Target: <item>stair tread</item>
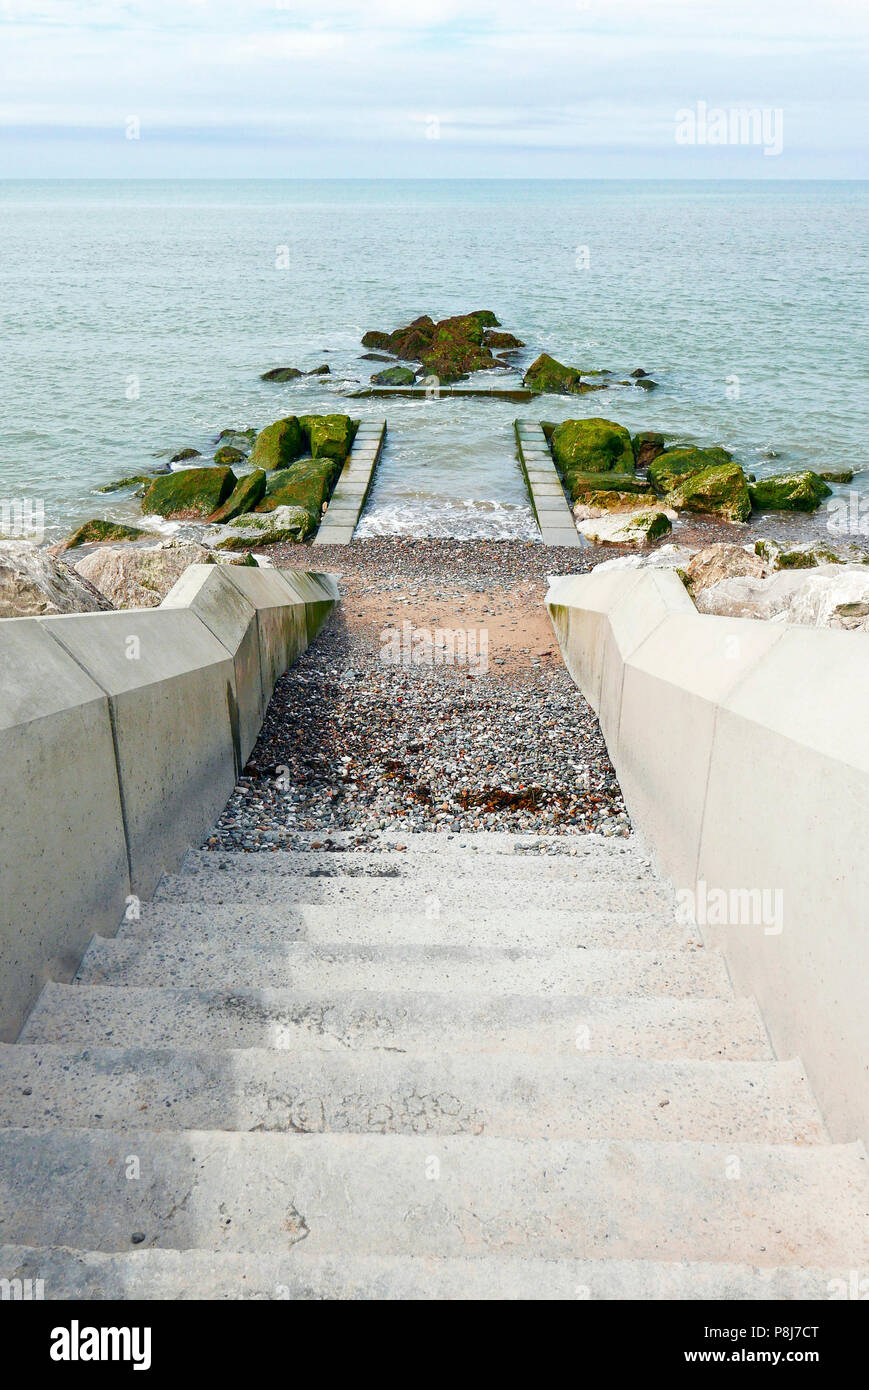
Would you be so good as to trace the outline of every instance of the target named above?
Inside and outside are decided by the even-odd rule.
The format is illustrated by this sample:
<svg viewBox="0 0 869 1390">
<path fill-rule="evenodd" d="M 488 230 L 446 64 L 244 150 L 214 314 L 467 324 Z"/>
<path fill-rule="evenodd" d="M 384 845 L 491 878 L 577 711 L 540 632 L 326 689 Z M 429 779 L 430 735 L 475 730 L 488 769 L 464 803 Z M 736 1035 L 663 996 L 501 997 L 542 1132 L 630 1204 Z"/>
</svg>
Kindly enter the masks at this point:
<svg viewBox="0 0 869 1390">
<path fill-rule="evenodd" d="M 586 1138 L 730 1139 L 822 1143 L 826 1134 L 800 1063 L 662 1060 L 595 1058 L 582 1053 L 556 1058 L 504 1054 L 435 1056 L 422 1052 L 293 1052 L 262 1049 L 216 1050 L 18 1044 L 0 1046 L 0 1126 L 47 1128 L 50 1124 L 103 1128 L 216 1129 L 237 1131 L 480 1134 L 521 1137 Z"/>
<path fill-rule="evenodd" d="M 753 999 L 702 1000 L 667 997 L 635 999 L 556 995 L 503 995 L 392 991 L 300 991 L 246 988 L 211 990 L 127 986 L 123 989 L 50 983 L 44 987 L 22 1031 L 20 1041 L 116 1043 L 121 1039 L 151 1045 L 304 1047 L 314 1045 L 336 1048 L 423 1047 L 450 1053 L 504 1051 L 557 1055 L 582 1050 L 594 1055 L 726 1057 L 739 1060 L 771 1056 L 769 1042 Z"/>
<path fill-rule="evenodd" d="M 312 1253 L 457 1256 L 499 1253 L 626 1259 L 746 1261 L 756 1264 L 865 1262 L 869 1255 L 865 1154 L 859 1144 L 815 1146 L 688 1142 L 524 1140 L 485 1137 L 187 1132 L 181 1135 L 140 1131 L 10 1129 L 0 1132 L 0 1231 L 6 1244 L 77 1245 L 84 1249 L 122 1251 L 139 1232 L 146 1247 L 255 1251 L 288 1249 L 304 1240 Z M 139 1180 L 124 1177 L 130 1154 L 138 1161 Z"/>
</svg>

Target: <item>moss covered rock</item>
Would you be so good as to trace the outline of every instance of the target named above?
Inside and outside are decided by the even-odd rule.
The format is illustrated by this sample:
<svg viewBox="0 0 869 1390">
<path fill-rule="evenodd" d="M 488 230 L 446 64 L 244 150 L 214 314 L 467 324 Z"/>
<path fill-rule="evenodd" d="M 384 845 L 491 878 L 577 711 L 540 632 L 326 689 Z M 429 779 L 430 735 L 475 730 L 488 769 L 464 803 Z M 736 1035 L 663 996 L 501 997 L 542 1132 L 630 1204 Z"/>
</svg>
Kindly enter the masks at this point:
<svg viewBox="0 0 869 1390">
<path fill-rule="evenodd" d="M 317 524 L 304 507 L 282 506 L 266 514 L 256 512 L 243 515 L 231 521 L 218 532 L 214 541 L 214 548 L 222 550 L 248 550 L 253 546 L 262 546 L 289 541 L 302 542 L 316 530 Z"/>
<path fill-rule="evenodd" d="M 667 503 L 677 510 L 716 515 L 730 521 L 746 521 L 751 514 L 751 503 L 747 482 L 742 468 L 731 461 L 683 475 L 678 485 L 667 496 Z"/>
<path fill-rule="evenodd" d="M 531 390 L 556 394 L 579 394 L 582 382 L 579 369 L 566 366 L 547 354 L 543 353 L 530 365 L 523 378 L 523 384 Z"/>
<path fill-rule="evenodd" d="M 245 452 L 234 446 L 229 444 L 224 444 L 217 449 L 214 456 L 214 462 L 219 466 L 223 466 L 235 464 L 243 462 L 246 456 Z"/>
<path fill-rule="evenodd" d="M 153 481 L 142 499 L 143 513 L 157 514 L 167 518 L 186 519 L 207 518 L 231 495 L 238 481 L 230 467 L 211 467 L 207 468 L 193 468 L 160 476 Z"/>
<path fill-rule="evenodd" d="M 445 383 L 459 380 L 471 372 L 492 368 L 494 360 L 490 348 L 483 346 L 483 326 L 475 315 L 462 315 L 441 321 L 437 324 L 429 346 L 425 349 L 420 358 L 427 374 Z"/>
<path fill-rule="evenodd" d="M 256 437 L 250 456 L 250 461 L 253 466 L 269 471 L 287 467 L 298 458 L 307 452 L 307 440 L 299 419 L 293 415 L 274 422 L 263 429 Z"/>
<path fill-rule="evenodd" d="M 711 448 L 677 448 L 664 450 L 651 461 L 648 468 L 648 478 L 657 493 L 664 496 L 680 485 L 685 476 L 732 462 L 732 455 L 725 449 L 716 446 Z"/>
<path fill-rule="evenodd" d="M 115 481 L 95 489 L 99 493 L 105 494 L 137 486 L 148 485 L 153 481 L 153 475 L 133 475 Z"/>
<path fill-rule="evenodd" d="M 233 491 L 227 499 L 208 519 L 213 523 L 226 523 L 236 517 L 254 509 L 264 496 L 267 482 L 267 475 L 264 470 L 258 469 L 239 480 Z"/>
<path fill-rule="evenodd" d="M 293 367 L 278 367 L 269 370 L 262 374 L 260 379 L 269 382 L 285 382 L 297 379 L 303 375 L 300 369 Z"/>
<path fill-rule="evenodd" d="M 249 454 L 259 432 L 255 427 L 238 429 L 234 428 L 227 428 L 221 431 L 215 442 L 218 446 L 228 444 Z"/>
<path fill-rule="evenodd" d="M 86 544 L 135 540 L 147 534 L 143 529 L 101 519 L 92 519 L 85 523 L 62 544 L 64 549 L 74 549 Z"/>
<path fill-rule="evenodd" d="M 266 513 L 285 506 L 302 507 L 309 513 L 313 527 L 318 526 L 323 506 L 329 499 L 341 468 L 341 462 L 327 456 L 299 461 L 270 480 L 268 490 L 256 508 L 258 513 Z"/>
<path fill-rule="evenodd" d="M 414 386 L 416 379 L 414 371 L 408 367 L 394 366 L 374 374 L 371 378 L 372 384 L 384 386 Z"/>
<path fill-rule="evenodd" d="M 518 349 L 525 346 L 524 341 L 509 332 L 486 330 L 483 337 L 483 344 L 491 349 L 502 350 Z"/>
<path fill-rule="evenodd" d="M 630 435 L 626 429 L 614 422 L 598 417 L 564 421 L 553 430 L 550 441 L 554 460 L 564 475 L 580 472 L 586 474 L 602 474 L 615 473 L 634 476 L 634 455 Z"/>
<path fill-rule="evenodd" d="M 817 476 L 826 482 L 840 484 L 848 484 L 852 482 L 854 478 L 854 470 L 850 469 L 842 469 L 840 470 L 825 470 L 817 472 Z"/>
<path fill-rule="evenodd" d="M 632 443 L 637 469 L 645 470 L 665 449 L 665 439 L 662 434 L 650 431 L 644 431 L 636 434 L 632 437 Z"/>
<path fill-rule="evenodd" d="M 199 451 L 193 448 L 188 447 L 181 450 L 172 456 L 171 462 L 184 462 L 201 456 Z"/>
<path fill-rule="evenodd" d="M 564 471 L 563 478 L 573 501 L 587 501 L 591 495 L 606 492 L 612 492 L 618 495 L 629 493 L 638 496 L 646 495 L 651 496 L 651 489 L 645 480 L 615 471 L 607 473 L 594 473 L 569 469 Z"/>
<path fill-rule="evenodd" d="M 385 351 L 389 350 L 390 334 L 382 331 L 371 330 L 365 333 L 361 340 L 362 345 L 370 349 Z"/>
<path fill-rule="evenodd" d="M 478 320 L 482 327 L 491 327 L 495 328 L 500 327 L 500 323 L 494 312 L 490 310 L 480 310 L 478 311 L 473 311 L 470 316 Z"/>
<path fill-rule="evenodd" d="M 309 452 L 314 458 L 327 457 L 343 463 L 350 452 L 359 422 L 343 414 L 302 416 L 298 421 L 306 448 L 300 449 L 294 458 L 305 452 Z"/>
<path fill-rule="evenodd" d="M 763 478 L 750 487 L 750 495 L 753 506 L 760 510 L 782 510 L 804 512 L 811 512 L 817 509 L 823 499 L 831 495 L 833 490 L 812 470 L 799 473 Z"/>
</svg>

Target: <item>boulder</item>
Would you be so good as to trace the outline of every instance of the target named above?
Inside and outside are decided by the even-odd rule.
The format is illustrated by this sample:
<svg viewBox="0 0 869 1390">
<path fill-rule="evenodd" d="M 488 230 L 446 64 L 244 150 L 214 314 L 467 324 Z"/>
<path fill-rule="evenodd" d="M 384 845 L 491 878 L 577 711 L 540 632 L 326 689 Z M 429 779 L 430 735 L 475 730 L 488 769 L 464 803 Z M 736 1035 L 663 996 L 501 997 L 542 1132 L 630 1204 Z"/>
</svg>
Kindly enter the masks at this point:
<svg viewBox="0 0 869 1390">
<path fill-rule="evenodd" d="M 525 342 L 509 332 L 489 330 L 484 331 L 483 340 L 484 345 L 491 349 L 502 350 L 510 350 L 519 349 L 525 346 Z"/>
<path fill-rule="evenodd" d="M 304 373 L 307 376 L 323 376 L 332 374 L 329 364 L 322 364 L 319 366 Z"/>
<path fill-rule="evenodd" d="M 148 486 L 153 480 L 153 475 L 139 474 L 141 475 L 133 475 L 123 478 L 102 486 L 96 489 L 97 493 L 106 494 L 133 487 Z"/>
<path fill-rule="evenodd" d="M 746 522 L 751 514 L 751 503 L 747 482 L 740 466 L 734 463 L 725 463 L 683 476 L 677 487 L 666 495 L 666 502 L 676 510 L 715 515 L 732 522 Z"/>
<path fill-rule="evenodd" d="M 617 557 L 594 566 L 594 571 L 642 568 L 669 568 L 681 573 L 695 552 L 689 548 L 672 544 L 667 544 L 639 553 Z"/>
<path fill-rule="evenodd" d="M 840 470 L 825 470 L 817 472 L 817 477 L 828 483 L 844 484 L 848 484 L 852 482 L 854 478 L 854 470 L 850 469 L 842 469 Z"/>
<path fill-rule="evenodd" d="M 307 452 L 307 441 L 299 420 L 296 416 L 292 415 L 276 421 L 266 427 L 256 436 L 250 456 L 250 463 L 254 466 L 269 471 L 286 467 Z"/>
<path fill-rule="evenodd" d="M 523 378 L 523 385 L 536 392 L 558 394 L 580 394 L 582 388 L 581 375 L 579 369 L 562 364 L 548 354 L 542 352 L 527 370 Z"/>
<path fill-rule="evenodd" d="M 732 455 L 725 449 L 716 446 L 709 448 L 671 448 L 659 453 L 650 463 L 648 469 L 648 478 L 658 495 L 664 496 L 676 487 L 680 486 L 685 475 L 701 472 L 709 468 L 732 462 Z"/>
<path fill-rule="evenodd" d="M 228 466 L 189 469 L 155 478 L 142 499 L 142 510 L 146 515 L 155 514 L 168 518 L 183 519 L 207 518 L 226 500 L 236 486 L 236 476 Z"/>
<path fill-rule="evenodd" d="M 658 388 L 659 383 L 647 375 L 642 376 L 635 381 L 635 386 L 643 390 L 648 391 Z"/>
<path fill-rule="evenodd" d="M 240 450 L 245 454 L 249 454 L 257 437 L 258 432 L 257 428 L 238 429 L 228 428 L 221 431 L 215 442 L 218 446 L 228 444 Z"/>
<path fill-rule="evenodd" d="M 260 501 L 256 509 L 257 513 L 268 513 L 282 507 L 304 508 L 309 514 L 312 530 L 318 526 L 324 505 L 328 502 L 341 468 L 341 462 L 327 456 L 298 461 L 288 469 L 271 476 L 265 497 Z"/>
<path fill-rule="evenodd" d="M 261 375 L 260 379 L 269 382 L 286 382 L 300 378 L 303 374 L 300 369 L 293 367 L 279 367 L 270 369 Z"/>
<path fill-rule="evenodd" d="M 613 544 L 631 546 L 647 546 L 671 530 L 671 521 L 665 512 L 655 509 L 647 509 L 625 515 L 607 515 L 577 522 L 577 529 L 594 544 Z"/>
<path fill-rule="evenodd" d="M 869 605 L 869 569 L 861 565 L 823 565 L 808 571 L 780 571 L 767 578 L 743 577 L 726 579 L 702 591 L 696 599 L 698 609 L 705 613 L 756 618 L 816 627 L 858 628 L 869 632 L 869 621 L 850 605 Z"/>
<path fill-rule="evenodd" d="M 591 494 L 606 491 L 617 493 L 632 493 L 645 498 L 648 506 L 648 499 L 654 496 L 648 482 L 644 479 L 618 472 L 602 473 L 589 473 L 579 470 L 569 470 L 565 475 L 573 501 L 587 501 Z"/>
<path fill-rule="evenodd" d="M 239 480 L 234 490 L 223 504 L 208 518 L 209 522 L 224 524 L 238 516 L 253 510 L 265 495 L 267 480 L 267 476 L 264 470 L 258 469 Z"/>
<path fill-rule="evenodd" d="M 604 474 L 613 473 L 634 476 L 634 456 L 630 435 L 625 428 L 609 420 L 593 417 L 585 420 L 567 420 L 558 425 L 551 434 L 551 447 L 554 460 L 563 473 Z"/>
<path fill-rule="evenodd" d="M 632 440 L 636 469 L 645 470 L 665 449 L 665 439 L 662 434 L 650 431 L 644 431 L 633 435 Z"/>
<path fill-rule="evenodd" d="M 394 366 L 372 375 L 371 380 L 372 384 L 386 386 L 414 386 L 416 379 L 414 371 L 410 368 L 399 366 Z"/>
<path fill-rule="evenodd" d="M 54 557 L 45 549 L 25 540 L 1 540 L 0 545 L 0 618 L 34 617 L 111 610 L 112 603 L 97 591 L 62 560 Z"/>
<path fill-rule="evenodd" d="M 147 534 L 143 529 L 102 519 L 92 519 L 85 523 L 75 532 L 59 545 L 56 550 L 76 549 L 82 545 L 136 540 Z"/>
<path fill-rule="evenodd" d="M 490 310 L 480 310 L 478 311 L 473 311 L 470 316 L 478 320 L 482 327 L 491 327 L 495 328 L 500 327 L 500 323 L 494 312 Z"/>
<path fill-rule="evenodd" d="M 723 580 L 743 576 L 764 577 L 769 571 L 763 559 L 752 550 L 747 550 L 737 544 L 715 543 L 696 552 L 685 567 L 685 581 L 690 593 L 695 597 L 705 589 Z"/>
<path fill-rule="evenodd" d="M 246 453 L 233 445 L 229 444 L 224 444 L 217 449 L 214 456 L 214 461 L 217 466 L 225 466 L 239 463 L 244 461 Z"/>
<path fill-rule="evenodd" d="M 447 383 L 459 380 L 469 373 L 490 368 L 494 360 L 490 349 L 483 345 L 483 327 L 475 315 L 462 315 L 441 321 L 437 324 L 429 345 L 419 356 L 427 375 L 436 377 L 442 382 Z"/>
<path fill-rule="evenodd" d="M 387 351 L 390 346 L 390 334 L 384 332 L 371 330 L 365 333 L 360 341 L 365 348 Z"/>
<path fill-rule="evenodd" d="M 302 542 L 317 528 L 306 508 L 295 506 L 281 506 L 268 513 L 248 513 L 237 518 L 221 528 L 210 542 L 215 548 L 223 550 L 247 550 L 254 546 L 263 546 L 287 541 Z"/>
<path fill-rule="evenodd" d="M 302 416 L 298 422 L 303 432 L 303 436 L 313 458 L 328 457 L 343 463 L 350 452 L 359 422 L 342 413 L 328 415 Z"/>
<path fill-rule="evenodd" d="M 573 514 L 576 521 L 591 519 L 609 513 L 637 512 L 649 509 L 650 499 L 648 494 L 613 489 L 609 490 L 594 490 L 580 494 L 573 507 Z M 670 514 L 670 520 L 676 519 L 676 512 Z M 665 508 L 658 509 L 666 512 Z"/>
<path fill-rule="evenodd" d="M 854 544 L 836 545 L 820 541 L 811 541 L 788 548 L 767 538 L 756 541 L 755 551 L 773 570 L 814 568 L 826 564 L 869 563 L 869 557 Z"/>
<path fill-rule="evenodd" d="M 799 473 L 762 478 L 749 488 L 752 505 L 759 510 L 782 510 L 804 512 L 815 511 L 823 499 L 832 495 L 832 489 L 814 472 L 807 470 Z"/>
<path fill-rule="evenodd" d="M 172 463 L 188 461 L 201 456 L 198 450 L 191 448 L 184 448 L 171 457 Z"/>
<path fill-rule="evenodd" d="M 200 545 L 170 542 L 151 547 L 117 549 L 102 547 L 77 561 L 75 567 L 78 574 L 87 580 L 118 609 L 157 607 L 189 565 L 199 563 L 213 563 L 213 557 Z"/>
</svg>

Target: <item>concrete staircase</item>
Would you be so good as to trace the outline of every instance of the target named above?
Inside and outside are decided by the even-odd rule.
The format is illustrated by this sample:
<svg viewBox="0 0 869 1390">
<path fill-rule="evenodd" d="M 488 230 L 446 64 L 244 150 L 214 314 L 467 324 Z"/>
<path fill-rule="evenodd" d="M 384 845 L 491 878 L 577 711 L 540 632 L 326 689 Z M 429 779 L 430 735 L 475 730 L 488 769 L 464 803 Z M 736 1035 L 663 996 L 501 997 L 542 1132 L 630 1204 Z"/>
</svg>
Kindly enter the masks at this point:
<svg viewBox="0 0 869 1390">
<path fill-rule="evenodd" d="M 44 1279 L 46 1297 L 497 1298 L 829 1298 L 829 1281 L 867 1273 L 869 1190 L 862 1147 L 830 1144 L 799 1061 L 774 1059 L 754 1003 L 734 994 L 721 959 L 675 922 L 670 897 L 628 840 L 432 835 L 381 838 L 369 853 L 345 849 L 244 855 L 194 853 L 114 939 L 93 938 L 73 984 L 46 984 L 17 1044 L 0 1048 L 0 1278 Z"/>
</svg>

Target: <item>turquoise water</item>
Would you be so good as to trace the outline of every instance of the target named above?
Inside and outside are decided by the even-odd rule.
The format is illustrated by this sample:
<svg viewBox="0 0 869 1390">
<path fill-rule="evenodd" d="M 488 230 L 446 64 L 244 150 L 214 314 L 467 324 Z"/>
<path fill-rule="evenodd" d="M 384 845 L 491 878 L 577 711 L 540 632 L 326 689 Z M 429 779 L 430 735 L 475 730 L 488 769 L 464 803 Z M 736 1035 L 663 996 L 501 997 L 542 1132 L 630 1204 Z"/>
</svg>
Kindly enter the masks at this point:
<svg viewBox="0 0 869 1390">
<path fill-rule="evenodd" d="M 523 362 L 542 349 L 581 367 L 646 368 L 662 383 L 654 394 L 628 387 L 568 400 L 549 398 L 540 412 L 552 418 L 603 414 L 630 427 L 659 429 L 680 439 L 723 443 L 757 473 L 808 466 L 869 468 L 866 401 L 869 382 L 869 185 L 864 183 L 426 182 L 65 182 L 0 184 L 0 320 L 2 327 L 0 494 L 44 499 L 49 535 L 94 514 L 124 515 L 127 503 L 93 495 L 100 482 L 149 467 L 187 444 L 207 452 L 223 427 L 260 425 L 291 411 L 345 408 L 389 417 L 389 445 L 362 529 L 442 534 L 534 534 L 509 430 L 522 405 L 447 401 L 342 404 L 341 380 L 364 382 L 377 365 L 359 360 L 364 329 L 393 327 L 422 312 L 438 316 L 486 306 L 529 344 Z M 278 387 L 259 382 L 259 372 L 278 363 L 311 367 L 330 363 L 332 379 Z M 854 486 L 869 491 L 866 471 Z"/>
</svg>

